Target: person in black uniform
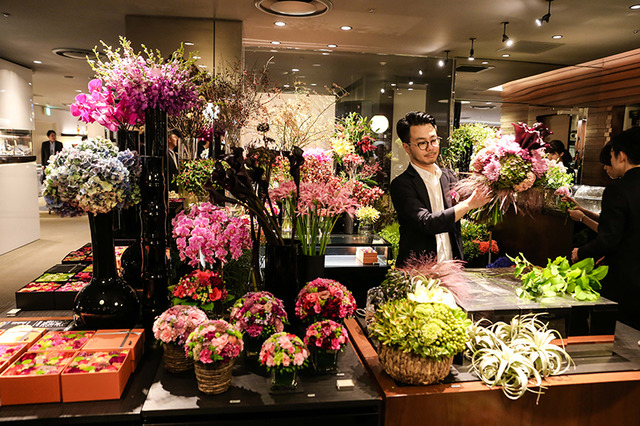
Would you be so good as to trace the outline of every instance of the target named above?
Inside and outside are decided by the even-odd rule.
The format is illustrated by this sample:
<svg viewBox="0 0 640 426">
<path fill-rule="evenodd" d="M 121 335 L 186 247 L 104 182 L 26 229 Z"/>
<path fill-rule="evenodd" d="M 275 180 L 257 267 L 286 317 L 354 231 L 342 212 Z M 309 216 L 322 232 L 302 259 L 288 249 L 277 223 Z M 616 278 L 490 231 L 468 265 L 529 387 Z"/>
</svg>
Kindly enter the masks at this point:
<svg viewBox="0 0 640 426">
<path fill-rule="evenodd" d="M 41 150 L 41 163 L 45 169 L 48 164 L 49 158 L 54 155 L 60 152 L 63 148 L 63 144 L 55 138 L 57 137 L 55 130 L 49 130 L 47 133 L 48 140 L 42 143 Z"/>
<path fill-rule="evenodd" d="M 439 168 L 436 163 L 440 148 L 440 139 L 437 135 L 437 129 L 435 119 L 427 113 L 414 111 L 409 113 L 397 123 L 397 133 L 411 161 L 406 170 L 391 182 L 390 193 L 394 207 L 397 212 L 400 226 L 400 235 L 399 250 L 396 265 L 401 268 L 411 256 L 434 255 L 438 261 L 449 260 L 455 258 L 463 260 L 462 239 L 459 221 L 466 213 L 487 203 L 491 198 L 490 194 L 476 190 L 470 197 L 454 206 L 451 191 L 457 179 L 451 170 Z"/>
<path fill-rule="evenodd" d="M 167 145 L 168 153 L 168 191 L 178 191 L 178 184 L 174 182 L 174 177 L 178 175 L 179 171 L 177 155 L 175 151 L 179 140 L 179 136 L 177 132 L 171 129 L 168 133 Z"/>
<path fill-rule="evenodd" d="M 604 256 L 604 263 L 609 266 L 609 271 L 602 283 L 601 293 L 606 297 L 618 303 L 618 320 L 636 328 L 640 328 L 640 127 L 634 127 L 613 138 L 611 142 L 611 162 L 612 174 L 622 177 L 606 187 L 603 194 L 601 211 L 597 237 L 593 241 L 572 250 L 572 262 L 590 257 L 598 259 Z"/>
</svg>

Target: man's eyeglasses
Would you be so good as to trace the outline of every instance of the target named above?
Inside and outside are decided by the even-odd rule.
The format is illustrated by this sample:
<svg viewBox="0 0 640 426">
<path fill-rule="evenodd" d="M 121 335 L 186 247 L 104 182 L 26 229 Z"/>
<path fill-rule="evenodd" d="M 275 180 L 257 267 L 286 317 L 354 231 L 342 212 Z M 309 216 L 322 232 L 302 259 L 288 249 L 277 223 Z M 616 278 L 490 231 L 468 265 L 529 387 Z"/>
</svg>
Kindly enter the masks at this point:
<svg viewBox="0 0 640 426">
<path fill-rule="evenodd" d="M 433 147 L 438 147 L 442 138 L 441 137 L 437 137 L 430 141 L 422 141 L 417 143 L 413 143 L 413 144 L 409 143 L 409 145 L 413 145 L 417 146 L 419 150 L 425 151 L 428 147 L 430 145 Z"/>
</svg>

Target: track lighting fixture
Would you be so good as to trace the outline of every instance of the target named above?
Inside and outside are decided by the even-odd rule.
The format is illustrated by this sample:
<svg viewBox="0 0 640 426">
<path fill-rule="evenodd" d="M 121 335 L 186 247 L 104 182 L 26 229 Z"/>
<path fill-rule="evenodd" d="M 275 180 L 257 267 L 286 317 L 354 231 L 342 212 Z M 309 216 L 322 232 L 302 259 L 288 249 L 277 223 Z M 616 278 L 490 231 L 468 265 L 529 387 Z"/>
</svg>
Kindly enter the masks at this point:
<svg viewBox="0 0 640 426">
<path fill-rule="evenodd" d="M 539 26 L 541 26 L 544 22 L 549 23 L 551 12 L 550 14 L 551 2 L 554 0 L 546 0 L 548 3 L 548 12 L 540 18 L 536 20 L 536 24 Z"/>
<path fill-rule="evenodd" d="M 471 42 L 471 47 L 468 59 L 469 61 L 473 61 L 475 59 L 474 54 L 474 42 L 476 38 L 470 38 Z"/>
<path fill-rule="evenodd" d="M 506 31 L 506 27 L 509 22 L 507 21 L 503 22 L 502 21 L 503 26 L 503 30 L 502 41 L 508 47 L 512 46 L 513 44 L 513 40 L 512 40 L 507 36 Z"/>
<path fill-rule="evenodd" d="M 449 54 L 450 50 L 446 50 L 444 51 L 446 55 L 445 59 L 441 59 L 438 61 L 438 65 L 439 67 L 443 67 L 448 63 L 449 59 Z"/>
</svg>

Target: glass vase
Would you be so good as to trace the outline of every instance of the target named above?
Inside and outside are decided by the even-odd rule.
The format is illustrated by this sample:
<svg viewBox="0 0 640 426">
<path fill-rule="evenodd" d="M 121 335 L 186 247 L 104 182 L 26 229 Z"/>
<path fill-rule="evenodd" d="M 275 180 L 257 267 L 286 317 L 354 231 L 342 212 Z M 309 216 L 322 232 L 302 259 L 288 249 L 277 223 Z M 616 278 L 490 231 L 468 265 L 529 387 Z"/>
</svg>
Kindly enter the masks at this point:
<svg viewBox="0 0 640 426">
<path fill-rule="evenodd" d="M 253 337 L 246 334 L 243 338 L 246 357 L 252 359 L 258 359 L 261 348 L 265 338 L 260 335 L 256 337 Z"/>
<path fill-rule="evenodd" d="M 297 371 L 286 371 L 275 369 L 274 368 L 271 372 L 270 389 L 278 391 L 279 390 L 293 390 L 297 388 Z"/>
<path fill-rule="evenodd" d="M 310 354 L 313 367 L 315 372 L 321 374 L 327 374 L 332 373 L 337 371 L 338 356 L 340 352 L 339 350 L 324 349 L 315 347 L 310 347 Z"/>
<path fill-rule="evenodd" d="M 372 232 L 373 226 L 371 222 L 366 220 L 362 220 L 359 225 L 358 230 L 359 235 L 368 236 L 372 235 Z"/>
</svg>

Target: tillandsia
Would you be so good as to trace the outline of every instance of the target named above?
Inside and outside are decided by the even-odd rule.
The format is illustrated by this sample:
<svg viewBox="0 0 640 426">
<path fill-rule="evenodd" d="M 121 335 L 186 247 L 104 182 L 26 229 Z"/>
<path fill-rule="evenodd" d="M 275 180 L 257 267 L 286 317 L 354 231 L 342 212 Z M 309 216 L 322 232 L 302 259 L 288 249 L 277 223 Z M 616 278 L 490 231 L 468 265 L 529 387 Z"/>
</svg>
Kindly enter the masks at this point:
<svg viewBox="0 0 640 426">
<path fill-rule="evenodd" d="M 522 286 L 516 289 L 516 293 L 520 298 L 535 299 L 566 294 L 580 301 L 591 301 L 596 300 L 601 296 L 598 292 L 602 287 L 600 281 L 608 274 L 608 266 L 604 265 L 595 268 L 594 258 L 588 258 L 571 265 L 565 257 L 560 256 L 553 260 L 549 259 L 546 268 L 535 267 L 521 253 L 515 258 L 508 257 L 516 264 L 515 271 L 515 276 L 521 278 Z"/>
<path fill-rule="evenodd" d="M 538 394 L 538 399 L 543 392 L 543 380 L 549 376 L 564 374 L 574 362 L 564 348 L 553 343 L 557 339 L 562 340 L 558 332 L 550 328 L 539 319 L 539 315 L 530 315 L 515 316 L 509 323 L 499 322 L 489 325 L 485 318 L 469 326 L 469 339 L 466 344 L 468 350 L 467 355 L 471 360 L 471 369 L 488 387 L 501 386 L 504 394 L 509 398 L 514 400 L 523 396 L 527 390 Z M 530 389 L 531 384 L 537 389 Z"/>
</svg>

